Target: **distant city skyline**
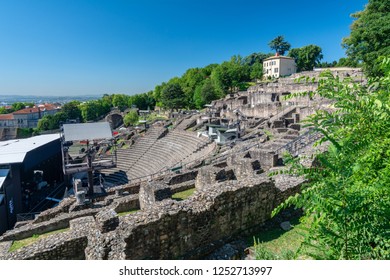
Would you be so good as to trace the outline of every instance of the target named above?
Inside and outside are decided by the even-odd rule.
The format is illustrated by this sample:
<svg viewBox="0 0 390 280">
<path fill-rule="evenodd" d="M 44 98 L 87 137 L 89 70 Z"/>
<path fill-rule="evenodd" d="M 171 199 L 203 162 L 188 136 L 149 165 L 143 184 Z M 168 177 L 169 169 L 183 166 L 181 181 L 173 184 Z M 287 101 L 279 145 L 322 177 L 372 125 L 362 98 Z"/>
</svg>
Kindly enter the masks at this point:
<svg viewBox="0 0 390 280">
<path fill-rule="evenodd" d="M 319 5 L 308 0 L 271 2 L 250 0 L 233 1 L 225 0 L 203 0 L 191 1 L 169 0 L 162 1 L 100 0 L 0 0 L 0 98 L 5 95 L 31 95 L 52 96 L 99 95 L 116 93 L 133 94 L 146 92 L 176 76 L 181 76 L 188 68 L 203 67 L 212 63 L 220 63 L 229 59 L 234 55 L 246 56 L 255 52 L 271 52 L 267 43 L 279 35 L 283 35 L 293 48 L 314 44 L 322 48 L 325 61 L 331 62 L 345 56 L 345 52 L 341 46 L 342 38 L 348 36 L 353 19 L 350 14 L 363 10 L 367 0 L 342 1 L 330 0 Z"/>
</svg>

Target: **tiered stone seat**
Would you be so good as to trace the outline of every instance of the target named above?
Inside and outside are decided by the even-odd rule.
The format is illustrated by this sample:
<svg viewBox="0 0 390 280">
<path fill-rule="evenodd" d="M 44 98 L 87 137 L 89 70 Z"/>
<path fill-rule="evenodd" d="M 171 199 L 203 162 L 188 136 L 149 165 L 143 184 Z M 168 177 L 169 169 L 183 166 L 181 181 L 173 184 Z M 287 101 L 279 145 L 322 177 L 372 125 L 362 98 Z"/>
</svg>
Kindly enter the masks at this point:
<svg viewBox="0 0 390 280">
<path fill-rule="evenodd" d="M 127 171 L 137 164 L 139 160 L 150 148 L 156 142 L 158 137 L 162 132 L 162 127 L 155 127 L 157 128 L 152 128 L 147 132 L 145 136 L 139 138 L 133 146 L 127 149 L 119 149 L 117 152 L 117 167 L 112 169 L 103 171 L 102 173 L 105 174 L 106 181 L 113 184 L 127 182 L 130 177 L 128 176 Z"/>
<path fill-rule="evenodd" d="M 208 140 L 204 138 L 198 138 L 195 133 L 183 131 L 179 129 L 175 129 L 157 141 L 158 133 L 153 134 L 152 132 L 142 138 L 132 147 L 124 151 L 119 150 L 118 157 L 118 167 L 112 170 L 114 174 L 108 176 L 108 179 L 117 180 L 122 182 L 126 180 L 130 181 L 139 178 L 144 178 L 158 172 L 166 171 L 176 165 L 190 162 L 203 157 L 211 153 L 215 147 L 215 143 L 207 144 Z M 126 178 L 119 178 L 118 174 L 122 174 L 121 171 L 126 173 Z M 149 136 L 153 139 L 148 139 Z"/>
</svg>

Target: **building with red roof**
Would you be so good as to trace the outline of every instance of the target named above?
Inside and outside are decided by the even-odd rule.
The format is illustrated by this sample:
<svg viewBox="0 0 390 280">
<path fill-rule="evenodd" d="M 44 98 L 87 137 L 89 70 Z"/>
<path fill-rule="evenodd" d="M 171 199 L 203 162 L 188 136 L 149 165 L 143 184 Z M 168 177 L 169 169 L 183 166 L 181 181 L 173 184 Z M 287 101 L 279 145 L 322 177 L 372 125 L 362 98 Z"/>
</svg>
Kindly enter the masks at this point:
<svg viewBox="0 0 390 280">
<path fill-rule="evenodd" d="M 61 108 L 52 104 L 42 104 L 29 108 L 25 108 L 14 112 L 10 114 L 0 114 L 0 127 L 10 127 L 33 128 L 37 127 L 38 122 L 43 116 L 48 115 L 53 115 L 59 111 Z"/>
</svg>

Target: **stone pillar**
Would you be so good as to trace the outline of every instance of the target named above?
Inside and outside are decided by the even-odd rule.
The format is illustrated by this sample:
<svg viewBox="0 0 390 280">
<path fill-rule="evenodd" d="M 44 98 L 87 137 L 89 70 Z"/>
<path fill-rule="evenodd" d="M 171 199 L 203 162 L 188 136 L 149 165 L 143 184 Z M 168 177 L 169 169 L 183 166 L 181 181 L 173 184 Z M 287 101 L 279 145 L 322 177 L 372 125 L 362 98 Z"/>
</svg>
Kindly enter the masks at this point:
<svg viewBox="0 0 390 280">
<path fill-rule="evenodd" d="M 98 213 L 95 217 L 98 229 L 103 233 L 105 233 L 116 229 L 119 224 L 119 217 L 118 217 L 116 212 L 112 209 L 107 209 L 109 210 L 102 211 Z"/>
<path fill-rule="evenodd" d="M 274 151 L 268 150 L 259 149 L 256 149 L 249 151 L 251 158 L 255 160 L 259 160 L 261 168 L 264 170 L 268 170 L 269 168 L 277 166 L 278 159 L 278 155 L 273 152 Z"/>
<path fill-rule="evenodd" d="M 217 172 L 221 169 L 213 167 L 212 167 L 204 167 L 200 169 L 199 168 L 198 174 L 195 181 L 195 188 L 198 190 L 204 190 L 215 184 L 217 182 L 216 177 Z"/>
<path fill-rule="evenodd" d="M 298 113 L 293 113 L 292 116 L 294 120 L 294 123 L 300 123 L 300 114 Z"/>
<path fill-rule="evenodd" d="M 252 177 L 254 176 L 254 172 L 252 163 L 253 161 L 252 159 L 242 158 L 243 159 L 239 159 L 234 166 L 234 172 L 237 179 L 238 180 L 244 179 L 248 177 Z"/>
<path fill-rule="evenodd" d="M 145 209 L 149 207 L 158 201 L 161 201 L 168 198 L 171 198 L 172 195 L 170 187 L 166 184 L 165 183 L 153 182 L 147 182 L 142 184 L 141 183 L 139 194 L 140 209 Z"/>
<path fill-rule="evenodd" d="M 75 193 L 76 199 L 77 204 L 79 205 L 83 205 L 85 202 L 85 193 L 84 191 L 80 191 Z"/>
</svg>

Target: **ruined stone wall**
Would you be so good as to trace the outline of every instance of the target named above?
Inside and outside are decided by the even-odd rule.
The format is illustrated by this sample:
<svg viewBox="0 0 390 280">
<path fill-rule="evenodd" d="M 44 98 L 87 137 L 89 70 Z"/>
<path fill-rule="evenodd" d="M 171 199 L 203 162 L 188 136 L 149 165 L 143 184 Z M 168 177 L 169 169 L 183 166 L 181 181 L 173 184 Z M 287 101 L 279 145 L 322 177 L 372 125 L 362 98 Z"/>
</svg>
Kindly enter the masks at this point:
<svg viewBox="0 0 390 280">
<path fill-rule="evenodd" d="M 33 222 L 8 232 L 0 238 L 0 259 L 198 259 L 216 249 L 214 244 L 221 244 L 242 233 L 248 234 L 253 232 L 259 224 L 270 218 L 271 211 L 287 197 L 299 191 L 302 179 L 284 175 L 270 178 L 266 175 L 257 175 L 253 163 L 257 160 L 252 152 L 252 158 L 233 157 L 228 159 L 227 169 L 217 168 L 203 168 L 198 171 L 199 180 L 192 180 L 175 185 L 169 185 L 163 182 L 151 182 L 141 185 L 140 194 L 113 194 L 83 210 L 72 212 L 76 202 L 70 206 L 69 199 L 56 208 L 43 214 L 53 218 L 40 218 Z M 70 228 L 66 232 L 56 233 L 14 252 L 7 252 L 12 240 L 17 240 L 64 228 Z M 180 188 L 192 187 L 197 184 L 195 193 L 186 200 L 175 202 L 169 196 Z M 139 211 L 119 217 L 118 213 L 141 208 Z M 188 174 L 182 178 L 193 178 Z"/>
<path fill-rule="evenodd" d="M 85 250 L 87 246 L 89 237 L 96 228 L 94 219 L 90 216 L 72 220 L 68 230 L 64 232 L 51 235 L 43 239 L 39 240 L 28 246 L 20 250 L 6 254 L 0 255 L 0 259 L 21 260 L 19 259 L 28 260 L 81 260 L 85 259 Z"/>
<path fill-rule="evenodd" d="M 197 258 L 208 253 L 210 243 L 223 239 L 228 239 L 236 234 L 244 232 L 249 233 L 254 226 L 261 223 L 270 218 L 270 214 L 283 192 L 272 183 L 268 178 L 258 176 L 244 181 L 229 181 L 216 184 L 204 191 L 198 191 L 190 198 L 182 202 L 167 200 L 157 203 L 146 211 L 140 211 L 129 217 L 124 217 L 112 239 L 124 241 L 112 243 L 113 247 L 108 255 L 109 259 L 171 259 L 182 258 L 186 259 Z"/>
</svg>

